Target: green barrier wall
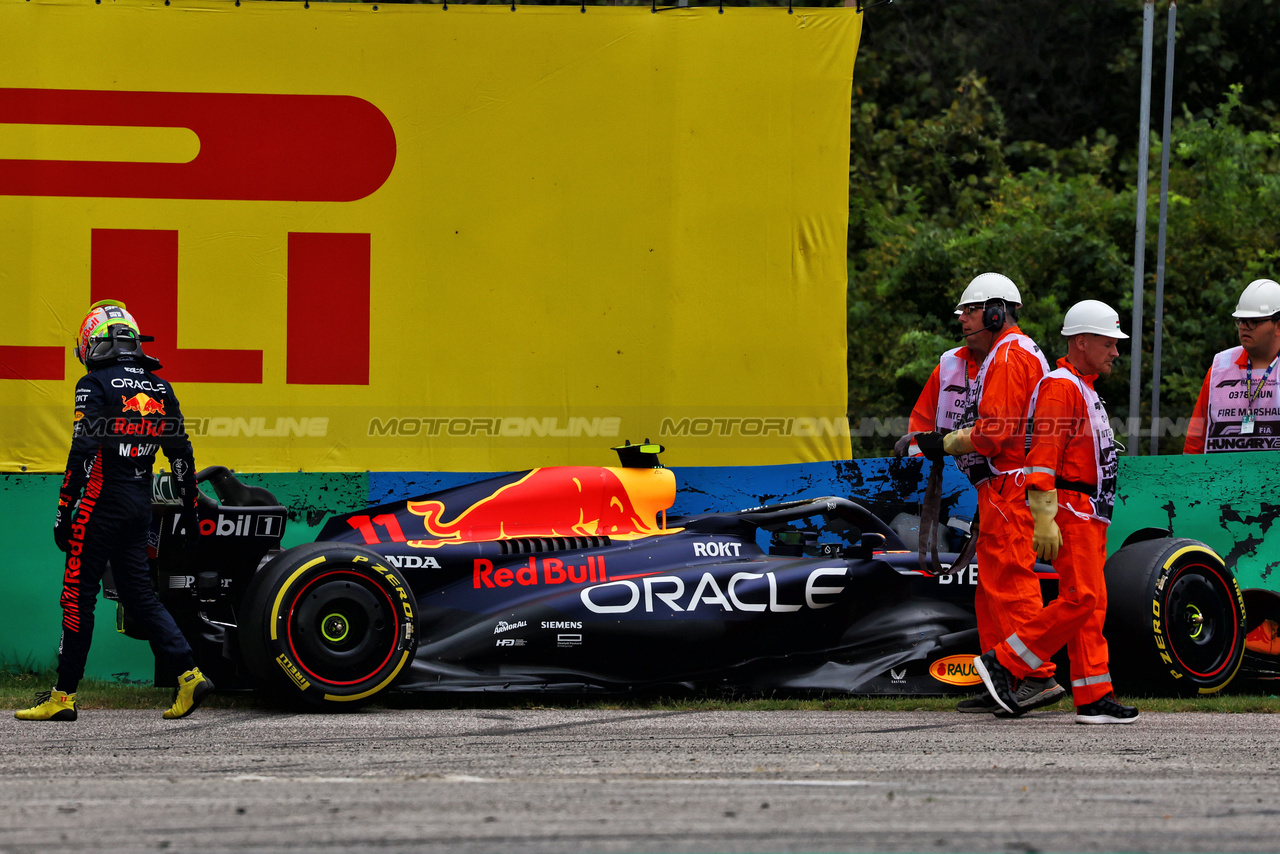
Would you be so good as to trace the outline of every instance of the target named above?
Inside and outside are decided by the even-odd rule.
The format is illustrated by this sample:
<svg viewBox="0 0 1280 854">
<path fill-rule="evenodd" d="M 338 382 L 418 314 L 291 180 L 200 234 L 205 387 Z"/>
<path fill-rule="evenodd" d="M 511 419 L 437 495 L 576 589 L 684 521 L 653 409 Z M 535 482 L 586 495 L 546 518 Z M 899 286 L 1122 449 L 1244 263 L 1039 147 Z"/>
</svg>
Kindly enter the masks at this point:
<svg viewBox="0 0 1280 854">
<path fill-rule="evenodd" d="M 1226 454 L 1207 457 L 1169 457 L 1122 458 L 1115 522 L 1110 530 L 1109 549 L 1115 551 L 1129 534 L 1142 527 L 1170 528 L 1175 536 L 1197 538 L 1216 550 L 1236 572 L 1242 588 L 1263 587 L 1280 591 L 1280 527 L 1272 527 L 1280 513 L 1272 472 L 1280 458 L 1272 454 Z M 13 558 L 0 580 L 4 619 L 0 632 L 0 664 L 41 668 L 54 662 L 59 638 L 62 557 L 53 544 L 51 529 L 59 477 L 47 475 L 0 475 L 0 528 Z M 329 515 L 366 506 L 370 500 L 371 478 L 366 473 L 242 474 L 243 481 L 269 488 L 290 511 L 285 547 L 312 541 Z M 795 485 L 810 468 L 858 469 L 839 478 L 850 490 L 822 489 L 817 495 L 849 490 L 865 496 L 892 487 L 884 460 L 849 463 L 731 469 L 733 479 L 750 483 L 750 492 L 776 502 L 814 493 L 812 487 Z M 87 672 L 92 676 L 150 683 L 153 663 L 148 645 L 114 632 L 115 605 L 104 601 L 97 608 L 94 641 Z M 676 513 L 705 509 L 739 509 L 732 496 L 724 496 L 724 507 L 685 507 L 693 492 L 710 505 L 723 489 L 704 469 L 676 470 L 678 480 L 689 482 L 673 509 Z M 416 476 L 406 475 L 402 481 L 411 492 L 425 491 Z M 393 499 L 384 483 L 372 498 L 376 503 Z M 383 473 L 378 481 L 400 481 Z"/>
<path fill-rule="evenodd" d="M 0 666 L 38 668 L 54 664 L 60 636 L 61 611 L 59 601 L 62 583 L 63 556 L 53 543 L 52 527 L 61 475 L 0 475 L 0 533 L 8 543 L 13 559 L 0 577 L 0 596 L 4 617 L 0 630 Z M 329 515 L 367 505 L 368 478 L 365 473 L 240 474 L 242 481 L 269 489 L 290 511 L 283 545 L 287 547 L 312 541 Z M 115 631 L 115 603 L 100 599 L 95 614 L 94 638 L 86 672 L 88 676 L 152 684 L 153 660 L 148 643 L 127 638 Z"/>
<path fill-rule="evenodd" d="M 1280 455 L 1273 453 L 1253 453 L 1131 458 L 1122 458 L 1114 523 L 1109 533 L 1109 550 L 1117 549 L 1130 532 L 1146 526 L 1170 528 L 1175 536 L 1199 539 L 1217 551 L 1235 572 L 1242 589 L 1261 587 L 1280 591 L 1280 528 L 1272 527 L 1280 515 L 1280 496 L 1274 483 Z"/>
</svg>

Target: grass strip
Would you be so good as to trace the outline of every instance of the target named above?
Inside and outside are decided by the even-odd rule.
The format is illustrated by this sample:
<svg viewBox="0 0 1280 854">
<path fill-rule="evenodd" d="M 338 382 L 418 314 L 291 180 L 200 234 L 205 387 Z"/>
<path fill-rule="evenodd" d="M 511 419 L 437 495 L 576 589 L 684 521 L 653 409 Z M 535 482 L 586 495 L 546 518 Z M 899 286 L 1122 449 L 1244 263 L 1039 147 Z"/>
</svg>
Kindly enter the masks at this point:
<svg viewBox="0 0 1280 854">
<path fill-rule="evenodd" d="M 954 710 L 957 697 L 806 696 L 802 695 L 745 696 L 696 694 L 685 696 L 653 694 L 627 697 L 529 694 L 389 692 L 369 709 L 556 709 L 682 711 L 930 711 L 949 712 Z M 164 710 L 172 703 L 172 691 L 120 680 L 85 678 L 77 690 L 77 706 L 83 710 L 111 709 Z M 1280 713 L 1280 696 L 1223 692 L 1213 695 L 1189 698 L 1123 698 L 1150 712 Z M 50 689 L 56 680 L 53 670 L 0 667 L 0 709 L 18 709 L 30 706 L 36 693 Z M 274 711 L 282 707 L 251 691 L 217 692 L 203 703 L 204 708 Z M 1068 700 L 1047 709 L 1070 709 Z"/>
</svg>

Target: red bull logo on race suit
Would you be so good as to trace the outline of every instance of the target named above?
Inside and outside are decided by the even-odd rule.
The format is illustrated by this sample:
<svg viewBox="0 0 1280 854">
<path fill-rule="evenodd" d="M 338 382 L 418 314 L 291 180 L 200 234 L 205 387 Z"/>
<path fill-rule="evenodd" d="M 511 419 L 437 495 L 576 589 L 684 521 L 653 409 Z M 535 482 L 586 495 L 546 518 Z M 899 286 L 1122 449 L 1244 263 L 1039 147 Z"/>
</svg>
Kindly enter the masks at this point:
<svg viewBox="0 0 1280 854">
<path fill-rule="evenodd" d="M 122 397 L 122 412 L 134 411 L 144 416 L 151 415 L 165 415 L 164 401 L 156 399 L 144 393 L 139 392 L 131 397 Z"/>
</svg>

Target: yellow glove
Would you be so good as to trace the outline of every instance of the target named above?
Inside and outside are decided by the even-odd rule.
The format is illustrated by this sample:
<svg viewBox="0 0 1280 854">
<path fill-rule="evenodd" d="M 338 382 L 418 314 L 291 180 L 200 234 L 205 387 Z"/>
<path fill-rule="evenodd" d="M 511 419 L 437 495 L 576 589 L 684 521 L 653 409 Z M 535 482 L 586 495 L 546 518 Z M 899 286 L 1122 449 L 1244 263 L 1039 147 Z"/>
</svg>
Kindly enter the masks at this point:
<svg viewBox="0 0 1280 854">
<path fill-rule="evenodd" d="M 1063 538 L 1056 520 L 1058 508 L 1057 490 L 1043 491 L 1028 489 L 1027 500 L 1034 522 L 1033 547 L 1038 558 L 1050 560 L 1056 558 L 1063 543 Z"/>
<path fill-rule="evenodd" d="M 955 456 L 976 451 L 970 436 L 972 428 L 963 428 L 947 434 L 943 440 L 943 449 L 946 454 Z"/>
</svg>

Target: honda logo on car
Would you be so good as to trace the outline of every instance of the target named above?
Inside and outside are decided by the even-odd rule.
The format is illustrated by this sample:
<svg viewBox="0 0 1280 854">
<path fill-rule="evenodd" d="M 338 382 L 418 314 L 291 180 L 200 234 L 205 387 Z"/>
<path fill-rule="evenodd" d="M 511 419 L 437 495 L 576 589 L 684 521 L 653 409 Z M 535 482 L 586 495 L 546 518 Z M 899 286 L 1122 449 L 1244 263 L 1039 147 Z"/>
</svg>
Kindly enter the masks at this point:
<svg viewBox="0 0 1280 854">
<path fill-rule="evenodd" d="M 951 656 L 934 661 L 929 666 L 929 673 L 936 679 L 947 684 L 961 686 L 974 685 L 981 682 L 981 678 L 978 674 L 973 664 L 974 656 L 969 654 Z"/>
<path fill-rule="evenodd" d="M 406 555 L 402 556 L 392 555 L 383 555 L 386 560 L 398 569 L 437 569 L 441 568 L 437 560 L 433 557 L 428 556 Z"/>
<path fill-rule="evenodd" d="M 681 577 L 670 575 L 643 577 L 637 583 L 630 580 L 619 580 L 584 588 L 580 594 L 583 604 L 593 613 L 629 613 L 639 607 L 642 599 L 644 612 L 653 612 L 655 599 L 673 612 L 694 611 L 701 605 L 717 606 L 726 611 L 763 612 L 794 612 L 806 607 L 814 610 L 832 606 L 835 601 L 819 601 L 818 596 L 837 596 L 845 590 L 845 586 L 821 586 L 817 583 L 826 578 L 843 578 L 847 572 L 846 567 L 818 567 L 809 572 L 805 582 L 804 603 L 786 603 L 779 601 L 778 584 L 775 573 L 738 572 L 733 574 L 723 589 L 712 572 L 703 573 L 691 595 L 685 599 L 686 584 Z M 619 591 L 625 594 L 626 602 L 611 602 Z M 753 588 L 749 593 L 739 591 L 742 586 Z M 767 585 L 753 583 L 765 578 Z"/>
</svg>

